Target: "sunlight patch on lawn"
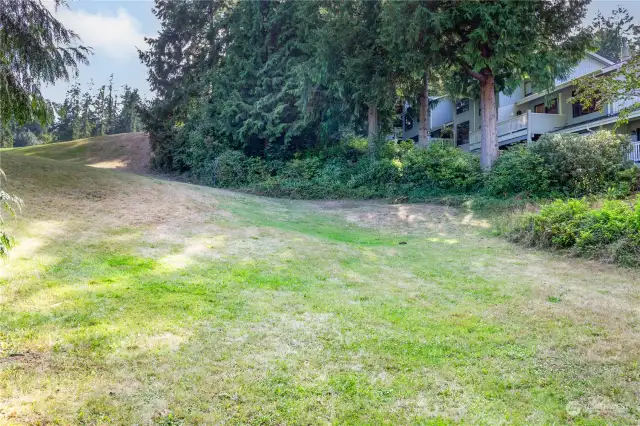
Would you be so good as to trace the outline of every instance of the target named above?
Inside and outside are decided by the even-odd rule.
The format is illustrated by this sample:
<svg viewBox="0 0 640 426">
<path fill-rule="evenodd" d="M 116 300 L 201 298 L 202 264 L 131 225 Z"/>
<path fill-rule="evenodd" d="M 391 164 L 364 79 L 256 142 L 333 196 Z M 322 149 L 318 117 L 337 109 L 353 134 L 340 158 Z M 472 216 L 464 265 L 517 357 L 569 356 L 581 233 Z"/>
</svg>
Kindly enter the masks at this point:
<svg viewBox="0 0 640 426">
<path fill-rule="evenodd" d="M 484 228 L 486 229 L 491 228 L 491 224 L 486 220 L 480 219 L 475 218 L 473 213 L 469 213 L 465 215 L 460 223 L 463 225 L 473 226 L 476 227 Z"/>
<path fill-rule="evenodd" d="M 460 242 L 456 239 L 451 239 L 436 237 L 433 237 L 425 239 L 430 242 L 437 243 L 453 244 L 457 244 Z"/>
<path fill-rule="evenodd" d="M 7 259 L 0 259 L 0 279 L 8 279 L 22 274 L 37 273 L 38 270 L 54 264 L 59 260 L 59 256 L 46 251 L 47 246 L 55 243 L 55 240 L 63 236 L 65 232 L 66 222 L 60 221 L 31 221 L 23 232 L 23 227 L 18 227 L 8 230 L 9 235 L 16 234 L 16 246 L 10 251 Z"/>
<path fill-rule="evenodd" d="M 96 168 L 111 169 L 121 169 L 126 168 L 127 164 L 129 163 L 122 160 L 113 160 L 111 161 L 103 161 L 95 163 L 87 164 L 88 166 Z"/>
<path fill-rule="evenodd" d="M 173 271 L 185 268 L 194 264 L 199 257 L 208 256 L 221 257 L 221 253 L 216 250 L 224 247 L 226 238 L 223 236 L 218 236 L 214 238 L 188 239 L 184 242 L 182 250 L 178 253 L 169 254 L 160 258 L 159 262 L 163 267 L 169 271 Z"/>
</svg>

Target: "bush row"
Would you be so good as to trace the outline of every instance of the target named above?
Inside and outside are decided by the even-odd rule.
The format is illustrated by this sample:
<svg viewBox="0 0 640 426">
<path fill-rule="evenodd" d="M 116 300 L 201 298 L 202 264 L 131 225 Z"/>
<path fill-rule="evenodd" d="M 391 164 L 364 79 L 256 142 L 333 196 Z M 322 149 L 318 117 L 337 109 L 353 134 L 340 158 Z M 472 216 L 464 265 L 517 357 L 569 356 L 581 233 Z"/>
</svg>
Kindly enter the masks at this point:
<svg viewBox="0 0 640 426">
<path fill-rule="evenodd" d="M 630 146 L 628 137 L 607 131 L 601 131 L 589 135 L 567 134 L 544 135 L 541 139 L 525 147 L 512 148 L 501 155 L 492 171 L 487 175 L 486 186 L 488 194 L 496 196 L 509 196 L 521 193 L 525 193 L 535 196 L 579 196 L 612 191 L 622 197 L 634 190 L 638 180 L 638 171 L 628 159 Z"/>
<path fill-rule="evenodd" d="M 433 145 L 426 149 L 416 148 L 411 141 L 382 143 L 375 159 L 368 156 L 366 139 L 353 138 L 338 145 L 286 161 L 269 161 L 256 157 L 248 157 L 241 151 L 225 151 L 193 170 L 196 179 L 215 186 L 244 189 L 266 195 L 296 198 L 343 198 L 404 197 L 415 200 L 432 196 L 474 194 L 500 198 L 518 197 L 525 198 L 574 197 L 607 192 L 615 198 L 622 198 L 635 190 L 638 180 L 638 169 L 627 159 L 629 142 L 626 137 L 604 131 L 585 136 L 572 134 L 546 135 L 536 142 L 504 151 L 490 172 L 484 174 L 480 167 L 478 156 L 452 147 Z"/>
<path fill-rule="evenodd" d="M 537 247 L 545 248 L 568 249 L 577 255 L 603 258 L 627 266 L 640 266 L 640 197 L 637 197 L 635 203 L 617 200 L 607 200 L 600 206 L 592 206 L 584 199 L 557 200 L 541 209 L 539 213 L 525 215 L 510 235 L 514 241 Z"/>
<path fill-rule="evenodd" d="M 478 157 L 453 148 L 436 146 L 425 149 L 415 149 L 411 143 L 406 143 L 383 146 L 384 153 L 374 159 L 365 154 L 366 150 L 352 158 L 348 155 L 330 155 L 326 152 L 311 156 L 295 158 L 287 162 L 275 161 L 271 162 L 255 157 L 248 157 L 238 151 L 225 151 L 212 162 L 209 167 L 201 170 L 197 178 L 215 186 L 247 189 L 265 195 L 299 198 L 365 198 L 394 196 L 419 191 L 427 193 L 465 193 L 477 190 L 480 186 L 483 178 Z M 363 145 L 361 140 L 350 141 L 351 146 Z"/>
</svg>

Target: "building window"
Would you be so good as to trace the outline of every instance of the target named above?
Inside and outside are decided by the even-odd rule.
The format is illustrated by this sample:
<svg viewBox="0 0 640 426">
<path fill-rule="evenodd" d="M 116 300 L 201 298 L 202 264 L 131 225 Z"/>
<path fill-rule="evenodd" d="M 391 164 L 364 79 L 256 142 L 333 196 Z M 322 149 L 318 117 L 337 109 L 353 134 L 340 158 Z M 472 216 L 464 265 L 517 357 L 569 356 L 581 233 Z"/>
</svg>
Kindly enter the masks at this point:
<svg viewBox="0 0 640 426">
<path fill-rule="evenodd" d="M 469 110 L 469 101 L 468 99 L 464 99 L 456 102 L 456 114 L 461 114 Z"/>
<path fill-rule="evenodd" d="M 464 122 L 460 123 L 456 126 L 456 145 L 460 146 L 469 143 L 469 136 L 470 132 L 469 121 Z"/>
<path fill-rule="evenodd" d="M 542 103 L 534 106 L 534 112 L 536 113 L 557 114 L 558 112 L 558 107 L 557 98 L 553 98 L 550 102 L 546 103 Z"/>
<path fill-rule="evenodd" d="M 525 81 L 524 84 L 524 95 L 525 97 L 530 95 L 533 93 L 532 90 L 532 85 L 531 81 Z"/>
<path fill-rule="evenodd" d="M 408 107 L 406 110 L 405 115 L 405 131 L 411 130 L 413 127 L 413 119 L 414 111 L 412 107 Z"/>
<path fill-rule="evenodd" d="M 430 137 L 433 138 L 441 138 L 441 129 L 437 129 L 439 130 L 432 131 L 430 134 Z"/>
<path fill-rule="evenodd" d="M 572 107 L 573 107 L 573 116 L 574 118 L 593 113 L 597 111 L 596 106 L 597 102 L 598 101 L 594 99 L 589 106 L 584 106 L 579 102 L 575 102 Z M 572 92 L 572 96 L 575 96 L 575 92 L 576 91 Z"/>
</svg>

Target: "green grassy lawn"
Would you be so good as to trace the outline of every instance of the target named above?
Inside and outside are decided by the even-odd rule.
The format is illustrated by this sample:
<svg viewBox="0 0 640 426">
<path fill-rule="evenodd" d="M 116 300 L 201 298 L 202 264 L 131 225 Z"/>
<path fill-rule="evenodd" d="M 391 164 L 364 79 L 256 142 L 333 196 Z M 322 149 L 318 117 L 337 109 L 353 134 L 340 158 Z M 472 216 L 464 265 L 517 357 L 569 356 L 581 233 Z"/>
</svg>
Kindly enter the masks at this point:
<svg viewBox="0 0 640 426">
<path fill-rule="evenodd" d="M 3 151 L 1 165 L 10 180 L 5 188 L 24 197 L 25 209 L 17 220 L 8 219 L 5 227 L 20 240 L 9 259 L 0 264 L 0 423 L 15 424 L 400 424 L 637 424 L 640 420 L 640 275 L 635 271 L 523 249 L 492 236 L 488 223 L 450 208 L 425 205 L 388 205 L 376 202 L 309 202 L 274 200 L 85 166 L 78 161 L 62 162 L 53 155 L 23 155 L 30 150 Z"/>
</svg>

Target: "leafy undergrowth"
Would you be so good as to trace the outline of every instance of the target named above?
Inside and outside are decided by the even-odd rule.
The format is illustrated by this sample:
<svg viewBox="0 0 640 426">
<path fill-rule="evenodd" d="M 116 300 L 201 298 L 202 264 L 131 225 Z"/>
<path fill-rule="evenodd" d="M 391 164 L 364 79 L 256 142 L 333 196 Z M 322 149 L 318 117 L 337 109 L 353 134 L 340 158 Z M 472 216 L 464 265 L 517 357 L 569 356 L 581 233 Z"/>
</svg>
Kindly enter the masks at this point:
<svg viewBox="0 0 640 426">
<path fill-rule="evenodd" d="M 557 200 L 542 207 L 540 212 L 524 215 L 508 234 L 512 240 L 531 246 L 546 248 L 565 249 L 579 256 L 602 259 L 631 267 L 640 267 L 640 197 L 633 200 L 606 200 L 600 203 L 590 202 L 584 199 Z"/>
<path fill-rule="evenodd" d="M 636 321 L 640 300 L 640 276 L 633 271 L 529 250 L 489 236 L 493 228 L 470 213 L 442 206 L 347 202 L 313 202 L 276 200 L 102 170 L 11 152 L 2 155 L 10 191 L 22 195 L 26 208 L 18 220 L 6 223 L 19 242 L 0 271 L 0 418 L 3 423 L 52 424 L 301 424 L 324 423 L 355 424 L 497 424 L 624 424 L 640 422 L 637 400 L 640 339 Z"/>
</svg>

